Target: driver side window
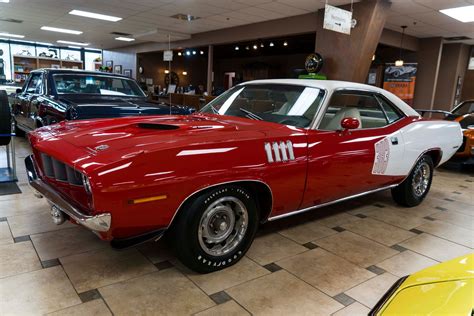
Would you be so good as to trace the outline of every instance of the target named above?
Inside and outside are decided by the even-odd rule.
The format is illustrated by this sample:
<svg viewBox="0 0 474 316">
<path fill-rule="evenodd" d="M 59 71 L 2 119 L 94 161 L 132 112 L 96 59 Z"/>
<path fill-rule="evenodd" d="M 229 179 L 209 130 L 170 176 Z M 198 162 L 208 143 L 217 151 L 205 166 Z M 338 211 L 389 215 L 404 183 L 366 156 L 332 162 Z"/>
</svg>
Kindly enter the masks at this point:
<svg viewBox="0 0 474 316">
<path fill-rule="evenodd" d="M 27 87 L 26 92 L 30 94 L 40 94 L 42 91 L 42 74 L 33 74 L 29 82 Z"/>
<path fill-rule="evenodd" d="M 338 91 L 333 93 L 326 111 L 319 126 L 319 130 L 328 130 L 333 131 L 342 129 L 341 122 L 344 118 L 354 118 L 360 121 L 359 129 L 384 127 L 389 124 L 387 117 L 381 108 L 379 102 L 373 94 L 360 91 Z"/>
</svg>

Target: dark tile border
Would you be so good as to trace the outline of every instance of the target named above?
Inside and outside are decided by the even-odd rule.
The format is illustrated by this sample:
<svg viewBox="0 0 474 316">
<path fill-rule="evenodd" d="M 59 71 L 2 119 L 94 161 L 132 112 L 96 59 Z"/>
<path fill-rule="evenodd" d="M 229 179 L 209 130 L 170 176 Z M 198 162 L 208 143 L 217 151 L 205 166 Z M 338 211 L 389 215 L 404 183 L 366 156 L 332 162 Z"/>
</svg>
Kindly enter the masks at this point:
<svg viewBox="0 0 474 316">
<path fill-rule="evenodd" d="M 454 194 L 460 195 L 463 193 L 456 191 L 451 192 Z"/>
<path fill-rule="evenodd" d="M 374 274 L 380 275 L 386 272 L 385 270 L 375 265 L 373 265 L 366 268 L 366 269 L 371 272 L 376 273 Z"/>
<path fill-rule="evenodd" d="M 346 294 L 345 293 L 341 293 L 332 297 L 333 299 L 342 304 L 345 306 L 348 306 L 355 302 L 355 299 L 354 299 Z"/>
<path fill-rule="evenodd" d="M 231 300 L 233 299 L 224 291 L 221 291 L 210 295 L 209 297 L 218 305 L 222 304 Z"/>
<path fill-rule="evenodd" d="M 409 231 L 414 233 L 417 234 L 421 234 L 424 232 L 415 228 L 412 229 L 409 230 Z"/>
<path fill-rule="evenodd" d="M 84 292 L 78 294 L 80 299 L 84 303 L 97 299 L 101 299 L 102 297 L 100 293 L 97 289 L 92 289 L 94 290 L 91 290 Z"/>
<path fill-rule="evenodd" d="M 402 246 L 396 244 L 390 247 L 390 248 L 398 251 L 401 252 L 408 250 L 408 249 Z"/>
<path fill-rule="evenodd" d="M 428 216 L 423 217 L 424 219 L 432 221 L 436 221 L 436 219 L 432 217 Z"/>
<path fill-rule="evenodd" d="M 367 218 L 367 216 L 363 214 L 357 214 L 354 216 L 361 218 Z"/>
<path fill-rule="evenodd" d="M 170 261 L 165 261 L 157 263 L 155 265 L 160 271 L 163 270 L 171 268 L 174 266 Z"/>
<path fill-rule="evenodd" d="M 262 266 L 269 271 L 273 273 L 274 272 L 281 270 L 282 270 L 282 267 L 281 267 L 275 263 L 272 263 Z"/>
<path fill-rule="evenodd" d="M 339 226 L 335 226 L 337 227 L 333 227 L 332 229 L 338 232 L 342 232 L 346 230 L 346 229 L 343 228 Z"/>
<path fill-rule="evenodd" d="M 315 249 L 319 247 L 315 244 L 311 242 L 309 242 L 304 244 L 303 245 L 303 246 L 311 250 L 311 249 Z"/>
<path fill-rule="evenodd" d="M 437 209 L 442 211 L 446 211 L 449 210 L 443 207 L 437 206 L 438 207 L 434 207 Z"/>
<path fill-rule="evenodd" d="M 14 242 L 15 243 L 23 242 L 27 241 L 31 241 L 31 240 L 29 235 L 26 235 L 24 236 L 15 237 L 13 238 Z"/>
<path fill-rule="evenodd" d="M 53 259 L 49 260 L 41 261 L 41 264 L 43 268 L 48 268 L 56 266 L 61 265 L 59 259 Z"/>
<path fill-rule="evenodd" d="M 444 198 L 445 201 L 454 202 L 455 200 L 448 198 Z"/>
</svg>

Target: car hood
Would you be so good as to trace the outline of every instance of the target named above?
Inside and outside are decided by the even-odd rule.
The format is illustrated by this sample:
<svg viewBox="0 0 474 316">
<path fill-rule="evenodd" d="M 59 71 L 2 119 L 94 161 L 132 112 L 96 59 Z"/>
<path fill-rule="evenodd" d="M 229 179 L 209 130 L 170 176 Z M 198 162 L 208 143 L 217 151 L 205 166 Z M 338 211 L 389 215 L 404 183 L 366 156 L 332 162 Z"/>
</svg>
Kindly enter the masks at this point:
<svg viewBox="0 0 474 316">
<path fill-rule="evenodd" d="M 183 150 L 205 146 L 209 148 L 225 143 L 234 143 L 238 141 L 254 140 L 265 137 L 268 131 L 286 130 L 286 133 L 294 133 L 296 128 L 291 129 L 284 125 L 228 116 L 195 114 L 184 116 L 163 116 L 131 117 L 114 119 L 67 121 L 37 129 L 31 133 L 30 138 L 33 144 L 40 150 L 48 153 L 65 162 L 72 161 L 81 161 L 79 168 L 91 165 L 91 161 L 95 161 L 92 165 L 97 166 L 155 151 L 171 149 Z M 90 158 L 80 159 L 81 154 Z M 65 148 L 70 148 L 70 152 L 66 152 Z"/>
</svg>

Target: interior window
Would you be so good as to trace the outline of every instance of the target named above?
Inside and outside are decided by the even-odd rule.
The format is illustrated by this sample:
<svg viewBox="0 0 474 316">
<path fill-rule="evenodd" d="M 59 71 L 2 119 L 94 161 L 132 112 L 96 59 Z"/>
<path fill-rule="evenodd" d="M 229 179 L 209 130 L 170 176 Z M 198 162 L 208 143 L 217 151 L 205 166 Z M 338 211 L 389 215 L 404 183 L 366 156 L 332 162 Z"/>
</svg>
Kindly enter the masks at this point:
<svg viewBox="0 0 474 316">
<path fill-rule="evenodd" d="M 342 119 L 349 117 L 358 119 L 361 123 L 359 128 L 374 128 L 386 126 L 389 122 L 376 97 L 371 94 L 355 91 L 340 91 L 334 93 L 331 99 L 325 114 L 319 126 L 319 129 L 326 130 L 342 130 L 341 123 Z"/>
<path fill-rule="evenodd" d="M 403 114 L 392 104 L 387 100 L 384 98 L 380 96 L 376 96 L 377 100 L 378 100 L 380 105 L 385 113 L 386 116 L 389 124 L 393 123 L 394 122 L 403 117 Z"/>
<path fill-rule="evenodd" d="M 33 74 L 28 84 L 27 90 L 27 93 L 35 94 L 39 94 L 41 93 L 42 85 L 42 75 L 40 74 Z"/>
</svg>

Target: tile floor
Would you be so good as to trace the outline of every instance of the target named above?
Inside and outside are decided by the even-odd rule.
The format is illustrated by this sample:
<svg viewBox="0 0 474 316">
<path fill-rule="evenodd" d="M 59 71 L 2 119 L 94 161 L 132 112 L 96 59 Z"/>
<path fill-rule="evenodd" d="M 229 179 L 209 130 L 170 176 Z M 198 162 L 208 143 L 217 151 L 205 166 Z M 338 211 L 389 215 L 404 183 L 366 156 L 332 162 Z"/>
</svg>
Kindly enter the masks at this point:
<svg viewBox="0 0 474 316">
<path fill-rule="evenodd" d="M 410 209 L 400 208 L 391 201 L 390 192 L 383 192 L 302 215 L 264 225 L 247 255 L 237 264 L 225 270 L 206 275 L 199 275 L 190 271 L 177 261 L 164 242 L 148 243 L 123 251 L 114 251 L 85 229 L 70 224 L 57 226 L 51 222 L 47 203 L 34 197 L 26 182 L 26 176 L 22 160 L 30 151 L 27 142 L 18 138 L 17 146 L 19 186 L 23 194 L 0 196 L 0 315 L 7 315 L 216 315 L 365 315 L 390 286 L 400 277 L 432 265 L 473 251 L 474 243 L 474 176 L 472 172 L 441 169 L 436 171 L 431 192 L 421 206 Z"/>
</svg>

